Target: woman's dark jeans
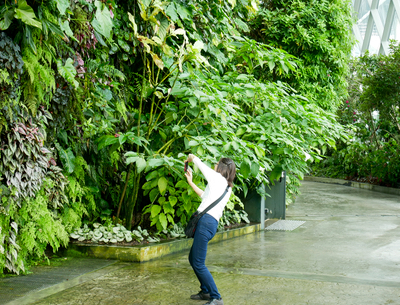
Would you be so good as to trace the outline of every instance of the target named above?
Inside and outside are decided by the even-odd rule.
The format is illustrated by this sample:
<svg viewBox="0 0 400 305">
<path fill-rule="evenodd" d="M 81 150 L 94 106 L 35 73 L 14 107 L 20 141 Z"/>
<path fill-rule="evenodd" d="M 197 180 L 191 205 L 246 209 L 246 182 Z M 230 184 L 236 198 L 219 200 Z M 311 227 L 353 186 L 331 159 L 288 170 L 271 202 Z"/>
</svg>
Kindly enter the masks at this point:
<svg viewBox="0 0 400 305">
<path fill-rule="evenodd" d="M 200 286 L 201 290 L 205 293 L 209 293 L 212 299 L 218 299 L 221 297 L 219 293 L 213 278 L 211 274 L 205 265 L 206 256 L 207 252 L 207 246 L 209 241 L 215 236 L 218 226 L 218 222 L 215 218 L 208 214 L 204 214 L 198 222 L 195 233 L 192 247 L 190 251 L 189 257 L 189 261 L 201 285 Z"/>
</svg>

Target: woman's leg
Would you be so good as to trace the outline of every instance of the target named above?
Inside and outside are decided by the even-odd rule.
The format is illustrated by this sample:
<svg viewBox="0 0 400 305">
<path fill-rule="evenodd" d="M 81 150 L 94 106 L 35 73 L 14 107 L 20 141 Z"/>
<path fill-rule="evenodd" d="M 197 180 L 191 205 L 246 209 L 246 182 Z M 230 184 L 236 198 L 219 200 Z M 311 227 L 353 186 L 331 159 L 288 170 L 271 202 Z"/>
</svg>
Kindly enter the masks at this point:
<svg viewBox="0 0 400 305">
<path fill-rule="evenodd" d="M 203 293 L 209 293 L 209 292 L 206 286 L 202 284 L 202 278 L 198 275 L 194 266 L 193 259 L 192 251 L 193 247 L 193 244 L 189 254 L 189 260 L 190 264 L 192 267 L 194 271 L 194 272 L 198 279 L 200 283 L 200 288 Z"/>
<path fill-rule="evenodd" d="M 211 216 L 206 213 L 199 221 L 195 232 L 193 244 L 189 256 L 189 261 L 201 285 L 200 287 L 204 293 L 209 293 L 211 298 L 215 299 L 219 299 L 220 295 L 217 288 L 213 278 L 211 274 L 205 265 L 205 261 L 207 252 L 207 247 L 208 243 L 214 236 L 217 230 L 218 224 L 217 220 Z"/>
</svg>

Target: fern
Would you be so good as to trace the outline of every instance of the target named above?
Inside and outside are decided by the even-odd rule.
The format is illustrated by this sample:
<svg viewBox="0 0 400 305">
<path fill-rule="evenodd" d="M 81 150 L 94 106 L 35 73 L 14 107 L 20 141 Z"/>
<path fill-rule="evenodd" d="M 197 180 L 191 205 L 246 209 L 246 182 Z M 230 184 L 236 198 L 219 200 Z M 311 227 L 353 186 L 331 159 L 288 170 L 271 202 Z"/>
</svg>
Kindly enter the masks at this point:
<svg viewBox="0 0 400 305">
<path fill-rule="evenodd" d="M 81 217 L 85 214 L 85 215 L 89 215 L 88 211 L 93 212 L 96 210 L 96 205 L 95 200 L 92 189 L 86 186 L 85 178 L 86 174 L 90 171 L 90 168 L 82 156 L 76 156 L 74 163 L 75 165 L 73 173 L 68 177 L 69 183 L 66 189 L 66 191 L 70 200 L 70 207 L 72 207 L 73 211 L 68 211 L 62 216 L 65 222 L 70 216 L 74 221 L 74 223 L 78 225 L 79 223 L 76 219 L 74 213 L 75 213 Z M 68 231 L 70 228 L 76 225 L 74 225 L 68 227 Z"/>
<path fill-rule="evenodd" d="M 0 211 L 0 269 L 0 273 L 3 273 L 3 270 L 6 269 L 17 274 L 21 272 L 25 272 L 25 265 L 24 263 L 25 259 L 24 255 L 21 255 L 21 251 L 24 247 L 18 239 L 19 228 L 17 224 L 12 218 L 16 218 L 16 214 L 17 206 L 14 200 L 8 198 L 7 202 L 8 206 L 6 210 Z"/>
<path fill-rule="evenodd" d="M 88 170 L 88 165 L 85 160 L 82 156 L 78 156 L 75 160 L 75 169 L 74 173 L 76 177 L 80 182 L 84 183 L 85 179 L 85 169 Z"/>
<path fill-rule="evenodd" d="M 28 253 L 39 258 L 45 256 L 45 251 L 48 244 L 55 250 L 56 250 L 62 245 L 66 246 L 69 240 L 69 236 L 67 232 L 59 219 L 56 219 L 54 214 L 47 208 L 48 199 L 44 194 L 44 190 L 43 187 L 39 194 L 34 199 L 29 197 L 22 206 L 20 212 L 20 222 L 25 224 L 21 229 L 20 240 L 24 247 L 23 248 L 27 249 Z"/>
<path fill-rule="evenodd" d="M 82 224 L 82 219 L 83 215 L 88 215 L 87 211 L 83 204 L 75 203 L 69 207 L 65 207 L 62 212 L 61 217 L 61 219 L 66 231 L 71 234 L 75 229 L 80 227 Z"/>
<path fill-rule="evenodd" d="M 46 49 L 42 49 L 43 51 L 43 61 L 45 61 L 49 67 L 50 65 L 51 67 L 52 62 L 55 61 L 56 50 L 55 50 L 54 46 L 46 42 L 44 42 L 43 45 L 44 47 L 45 45 Z"/>
<path fill-rule="evenodd" d="M 37 52 L 36 56 L 29 48 L 25 48 L 23 55 L 26 71 L 25 75 L 24 90 L 24 101 L 28 109 L 30 109 L 34 115 L 38 106 L 42 103 L 49 105 L 52 95 L 56 87 L 54 71 L 51 67 L 53 57 L 50 51 L 42 48 L 38 46 Z"/>
<path fill-rule="evenodd" d="M 9 107 L 12 102 L 8 96 L 8 94 L 0 94 L 0 110 L 4 109 L 6 106 L 8 116 L 12 118 L 12 107 Z M 11 85 L 12 83 L 10 79 L 10 76 L 7 70 L 3 69 L 0 69 L 0 88 L 7 85 Z M 7 127 L 7 122 L 5 118 L 0 111 L 0 135 L 3 128 L 3 127 Z"/>
<path fill-rule="evenodd" d="M 120 99 L 119 98 L 117 102 L 116 100 L 116 109 L 121 116 L 122 116 L 126 123 L 128 121 L 127 114 L 128 111 L 125 103 L 124 100 Z"/>
<path fill-rule="evenodd" d="M 36 116 L 39 104 L 37 97 L 33 91 L 32 92 L 33 88 L 29 86 L 25 86 L 24 94 L 25 100 L 25 105 L 28 110 L 30 110 L 31 114 L 34 116 Z"/>
<path fill-rule="evenodd" d="M 121 156 L 119 152 L 117 151 L 115 151 L 111 153 L 110 157 L 110 161 L 113 166 L 118 170 L 118 165 L 121 160 Z"/>
</svg>

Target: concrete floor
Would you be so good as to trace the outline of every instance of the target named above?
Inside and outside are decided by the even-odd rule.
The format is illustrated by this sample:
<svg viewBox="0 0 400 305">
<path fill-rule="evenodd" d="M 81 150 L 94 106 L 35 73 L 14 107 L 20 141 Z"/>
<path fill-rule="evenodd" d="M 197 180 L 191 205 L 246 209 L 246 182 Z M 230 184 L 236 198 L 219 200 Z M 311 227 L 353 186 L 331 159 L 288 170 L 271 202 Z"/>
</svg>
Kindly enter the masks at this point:
<svg viewBox="0 0 400 305">
<path fill-rule="evenodd" d="M 400 197 L 396 196 L 343 186 L 309 182 L 304 182 L 301 188 L 302 194 L 287 210 L 287 220 L 301 220 L 306 222 L 292 231 L 276 231 L 268 230 L 210 245 L 208 253 L 207 262 L 226 305 L 274 304 L 357 305 L 400 304 Z M 206 302 L 190 300 L 188 295 L 199 292 L 198 284 L 187 260 L 187 253 L 180 253 L 150 262 L 140 264 L 134 263 L 109 262 L 107 266 L 40 290 L 36 290 L 6 304 L 150 304 L 202 304 Z M 5 291 L 0 278 L 0 304 Z"/>
</svg>

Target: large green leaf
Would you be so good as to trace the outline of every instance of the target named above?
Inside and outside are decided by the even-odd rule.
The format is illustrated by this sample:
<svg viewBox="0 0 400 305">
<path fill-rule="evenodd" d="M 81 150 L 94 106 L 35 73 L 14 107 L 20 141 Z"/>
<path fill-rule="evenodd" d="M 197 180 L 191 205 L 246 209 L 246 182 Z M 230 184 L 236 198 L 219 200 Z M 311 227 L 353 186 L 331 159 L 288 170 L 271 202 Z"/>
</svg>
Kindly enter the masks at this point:
<svg viewBox="0 0 400 305">
<path fill-rule="evenodd" d="M 57 8 L 59 11 L 61 15 L 65 15 L 66 11 L 69 7 L 70 5 L 70 1 L 68 0 L 58 0 L 56 1 L 57 3 Z"/>
<path fill-rule="evenodd" d="M 107 7 L 100 2 L 101 1 L 95 0 L 95 4 L 97 8 L 95 16 L 95 18 L 92 22 L 92 24 L 95 30 L 106 38 L 109 39 L 111 38 L 111 33 L 113 26 L 112 18 L 111 17 L 110 12 Z"/>
<path fill-rule="evenodd" d="M 158 177 L 158 172 L 159 171 L 155 170 L 153 171 L 152 171 L 148 174 L 146 176 L 146 180 L 148 181 L 152 180 L 157 177 Z M 148 161 L 149 166 L 150 165 L 150 161 L 152 160 Z"/>
<path fill-rule="evenodd" d="M 165 163 L 164 160 L 159 158 L 160 159 L 151 159 L 148 161 L 148 165 L 153 168 L 153 167 L 157 167 L 164 164 Z"/>
<path fill-rule="evenodd" d="M 15 10 L 15 18 L 19 19 L 26 24 L 32 26 L 42 29 L 42 22 L 38 21 L 32 7 L 29 6 L 25 0 L 22 0 L 18 1 L 18 6 Z"/>
<path fill-rule="evenodd" d="M 176 8 L 176 12 L 178 13 L 182 20 L 189 19 L 189 16 L 191 16 L 190 12 L 188 10 L 185 6 L 181 5 L 177 2 L 175 2 Z"/>
<path fill-rule="evenodd" d="M 164 204 L 163 207 L 164 212 L 167 216 L 169 214 L 170 216 L 170 214 L 174 215 L 175 214 L 175 210 L 174 209 L 169 202 L 168 202 Z"/>
<path fill-rule="evenodd" d="M 256 163 L 252 163 L 251 166 L 251 174 L 254 178 L 255 177 L 258 175 L 259 169 L 260 168 L 258 164 Z"/>
<path fill-rule="evenodd" d="M 128 164 L 135 163 L 139 158 L 139 156 L 135 156 L 131 157 L 128 157 L 126 160 L 126 164 Z"/>
<path fill-rule="evenodd" d="M 169 198 L 168 198 L 171 205 L 172 206 L 173 206 L 177 203 L 178 199 L 177 197 L 173 196 L 169 196 Z"/>
<path fill-rule="evenodd" d="M 105 147 L 119 142 L 119 138 L 111 135 L 105 135 L 101 137 L 97 140 L 98 148 L 98 150 L 100 150 Z"/>
<path fill-rule="evenodd" d="M 170 26 L 169 22 L 167 18 L 163 17 L 160 21 L 160 26 L 158 31 L 158 35 L 162 41 L 164 41 L 167 35 L 168 29 L 169 31 L 169 26 Z"/>
<path fill-rule="evenodd" d="M 146 160 L 142 158 L 138 158 L 138 160 L 136 162 L 137 168 L 137 172 L 140 173 L 146 168 L 147 164 Z"/>
<path fill-rule="evenodd" d="M 62 38 L 64 37 L 64 34 L 62 30 L 55 24 L 47 20 L 42 20 L 43 26 L 43 31 L 45 28 L 50 30 L 53 34 L 57 35 Z M 47 35 L 47 34 L 48 33 L 44 34 Z"/>
<path fill-rule="evenodd" d="M 175 2 L 170 2 L 170 3 L 165 12 L 166 12 L 171 19 L 172 21 L 176 22 L 179 18 L 177 13 L 177 9 L 174 3 Z"/>
<path fill-rule="evenodd" d="M 67 171 L 68 173 L 72 173 L 74 171 L 75 165 L 75 157 L 73 153 L 71 148 L 69 148 L 66 150 L 65 150 L 60 147 L 58 149 L 60 158 L 62 163 L 64 167 Z"/>
<path fill-rule="evenodd" d="M 272 182 L 279 179 L 281 177 L 282 171 L 282 167 L 281 165 L 277 165 L 270 174 L 270 176 L 269 177 L 271 182 Z"/>
<path fill-rule="evenodd" d="M 168 221 L 173 224 L 175 223 L 172 216 L 169 214 L 167 214 Z"/>
<path fill-rule="evenodd" d="M 24 29 L 25 34 L 23 39 L 24 43 L 26 43 L 32 49 L 35 54 L 37 53 L 37 49 L 34 41 L 32 35 L 31 29 L 27 24 Z"/>
<path fill-rule="evenodd" d="M 158 181 L 158 185 L 160 193 L 163 195 L 165 192 L 167 188 L 168 184 L 168 180 L 164 177 L 160 177 Z"/>
<path fill-rule="evenodd" d="M 79 86 L 79 84 L 75 79 L 75 77 L 77 73 L 75 68 L 73 65 L 73 59 L 69 58 L 66 61 L 65 65 L 63 65 L 61 59 L 58 59 L 57 61 L 57 65 L 58 71 L 60 74 L 62 76 L 71 84 L 76 88 L 80 87 Z"/>
<path fill-rule="evenodd" d="M 247 177 L 248 178 L 251 172 L 250 165 L 250 161 L 247 159 L 244 160 L 246 161 L 243 161 L 240 168 L 240 172 L 246 180 Z"/>
<path fill-rule="evenodd" d="M 118 41 L 118 45 L 126 52 L 129 53 L 130 49 L 129 45 L 128 44 L 125 40 L 118 38 L 117 43 Z"/>
<path fill-rule="evenodd" d="M 152 180 L 151 180 L 143 184 L 142 189 L 144 190 L 148 190 L 153 189 L 154 186 L 152 185 L 154 181 L 156 181 L 156 185 L 157 185 L 157 181 L 159 180 L 154 180 L 156 179 Z"/>
<path fill-rule="evenodd" d="M 139 159 L 139 155 L 135 152 L 130 151 L 126 153 L 125 154 L 126 159 L 127 157 L 126 161 L 126 164 L 134 163 Z"/>
<path fill-rule="evenodd" d="M 155 188 L 151 190 L 149 194 L 150 201 L 153 203 L 154 203 L 160 193 L 159 192 L 158 188 Z"/>
<path fill-rule="evenodd" d="M 5 11 L 3 15 L 3 19 L 0 20 L 0 30 L 4 30 L 8 29 L 11 24 L 14 17 L 15 13 L 14 9 L 10 9 L 6 11 Z"/>
<path fill-rule="evenodd" d="M 58 134 L 58 138 L 64 142 L 64 144 L 67 144 L 68 146 L 68 136 L 66 131 L 64 130 L 60 130 Z"/>
<path fill-rule="evenodd" d="M 181 180 L 177 182 L 175 186 L 177 188 L 182 188 L 186 189 L 189 185 L 188 184 L 185 180 Z"/>
<path fill-rule="evenodd" d="M 69 21 L 67 20 L 65 20 L 65 21 L 61 23 L 60 21 L 60 27 L 62 31 L 72 39 L 76 41 L 77 41 L 77 40 L 74 35 L 70 27 Z"/>
<path fill-rule="evenodd" d="M 261 159 L 265 156 L 265 151 L 259 147 L 257 146 L 254 147 L 255 151 L 255 152 L 258 158 Z"/>
<path fill-rule="evenodd" d="M 159 221 L 161 225 L 164 230 L 167 229 L 168 222 L 165 214 L 164 213 L 160 213 L 159 216 Z"/>
<path fill-rule="evenodd" d="M 161 210 L 161 206 L 157 205 L 153 205 L 151 209 L 151 217 L 153 218 L 157 216 L 160 212 Z"/>
</svg>

